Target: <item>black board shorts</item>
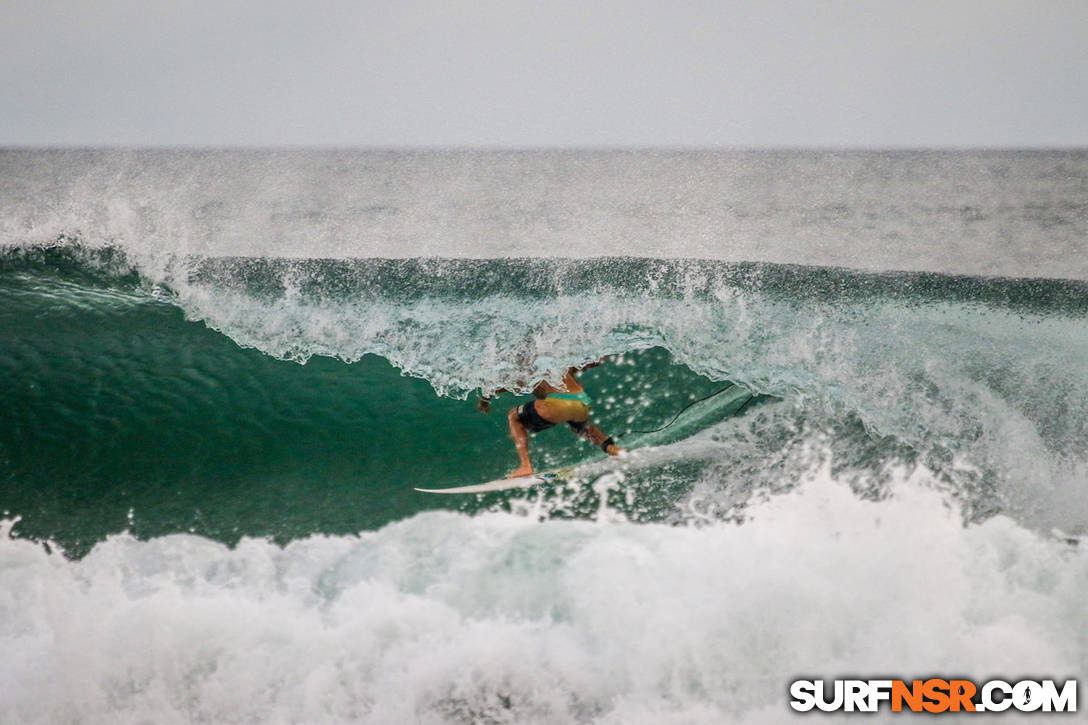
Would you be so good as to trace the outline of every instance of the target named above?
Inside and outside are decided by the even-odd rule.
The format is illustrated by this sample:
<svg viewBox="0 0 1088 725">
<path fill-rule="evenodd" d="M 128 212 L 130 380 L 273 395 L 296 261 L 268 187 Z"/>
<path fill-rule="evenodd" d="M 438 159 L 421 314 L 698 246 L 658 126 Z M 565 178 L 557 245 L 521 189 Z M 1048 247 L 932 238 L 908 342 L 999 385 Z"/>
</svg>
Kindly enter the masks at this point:
<svg viewBox="0 0 1088 725">
<path fill-rule="evenodd" d="M 531 433 L 536 433 L 549 428 L 553 427 L 557 424 L 543 418 L 535 409 L 535 400 L 526 403 L 518 409 L 517 418 L 520 423 Z M 578 433 L 582 432 L 586 425 L 586 421 L 570 421 L 568 424 L 572 430 Z"/>
</svg>

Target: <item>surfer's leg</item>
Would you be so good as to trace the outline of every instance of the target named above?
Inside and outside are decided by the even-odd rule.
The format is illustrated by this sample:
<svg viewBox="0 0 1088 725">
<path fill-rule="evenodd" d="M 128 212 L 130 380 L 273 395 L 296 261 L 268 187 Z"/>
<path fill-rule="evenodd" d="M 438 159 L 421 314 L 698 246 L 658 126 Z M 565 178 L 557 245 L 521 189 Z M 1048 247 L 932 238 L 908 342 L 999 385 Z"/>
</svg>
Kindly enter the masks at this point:
<svg viewBox="0 0 1088 725">
<path fill-rule="evenodd" d="M 518 418 L 519 408 L 515 407 L 508 412 L 508 421 L 511 436 L 515 443 L 520 463 L 519 467 L 509 473 L 509 477 L 514 478 L 532 475 L 532 468 L 529 455 L 528 434 L 524 426 Z"/>
</svg>

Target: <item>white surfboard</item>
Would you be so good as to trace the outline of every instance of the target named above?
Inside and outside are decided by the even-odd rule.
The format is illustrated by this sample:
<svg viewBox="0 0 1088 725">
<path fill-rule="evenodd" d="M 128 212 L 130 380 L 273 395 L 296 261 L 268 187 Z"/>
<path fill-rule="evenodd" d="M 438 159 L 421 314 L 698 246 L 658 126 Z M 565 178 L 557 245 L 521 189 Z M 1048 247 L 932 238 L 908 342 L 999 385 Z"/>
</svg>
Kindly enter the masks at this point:
<svg viewBox="0 0 1088 725">
<path fill-rule="evenodd" d="M 544 483 L 562 480 L 573 467 L 566 468 L 525 477 L 497 480 L 485 483 L 451 488 L 434 489 L 414 488 L 418 492 L 441 494 L 469 494 L 490 492 L 521 488 L 527 488 Z"/>
<path fill-rule="evenodd" d="M 663 446 L 648 446 L 633 450 L 628 450 L 618 456 L 601 458 L 526 477 L 497 480 L 485 483 L 458 487 L 436 489 L 414 488 L 418 492 L 441 494 L 470 494 L 527 488 L 544 483 L 577 479 L 589 479 L 618 469 L 628 471 L 666 464 L 675 461 L 708 458 L 718 458 L 729 451 L 728 445 L 709 439 L 689 439 L 684 441 Z"/>
</svg>

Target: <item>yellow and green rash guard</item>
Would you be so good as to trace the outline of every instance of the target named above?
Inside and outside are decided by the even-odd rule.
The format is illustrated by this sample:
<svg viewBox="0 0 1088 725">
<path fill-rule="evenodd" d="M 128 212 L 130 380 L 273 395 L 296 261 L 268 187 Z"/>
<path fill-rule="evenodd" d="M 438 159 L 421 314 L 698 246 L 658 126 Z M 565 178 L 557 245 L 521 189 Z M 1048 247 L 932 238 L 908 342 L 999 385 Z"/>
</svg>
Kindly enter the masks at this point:
<svg viewBox="0 0 1088 725">
<path fill-rule="evenodd" d="M 549 393 L 544 397 L 563 400 L 574 400 L 582 403 L 588 408 L 592 406 L 592 399 L 583 390 L 582 392 L 572 393 L 565 393 L 557 392 Z"/>
</svg>

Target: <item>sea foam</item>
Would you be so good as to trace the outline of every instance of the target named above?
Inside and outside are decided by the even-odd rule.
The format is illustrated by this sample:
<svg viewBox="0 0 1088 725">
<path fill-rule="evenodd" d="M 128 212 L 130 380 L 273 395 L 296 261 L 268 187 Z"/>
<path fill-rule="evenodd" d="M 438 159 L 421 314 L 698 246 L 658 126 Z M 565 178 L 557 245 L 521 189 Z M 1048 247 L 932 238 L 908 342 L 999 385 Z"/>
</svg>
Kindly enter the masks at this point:
<svg viewBox="0 0 1088 725">
<path fill-rule="evenodd" d="M 801 676 L 970 674 L 973 678 L 1032 676 L 1072 677 L 1088 668 L 1087 550 L 1034 533 L 999 515 L 968 527 L 924 472 L 901 477 L 887 500 L 865 501 L 821 468 L 795 490 L 754 505 L 745 523 L 695 526 L 534 520 L 509 514 L 425 513 L 355 537 L 309 537 L 281 547 L 260 539 L 243 539 L 234 549 L 190 534 L 140 541 L 127 534 L 112 536 L 78 562 L 30 541 L 0 536 L 0 721 L 21 723 L 86 722 L 640 723 L 775 722 L 788 718 L 788 681 Z"/>
</svg>

